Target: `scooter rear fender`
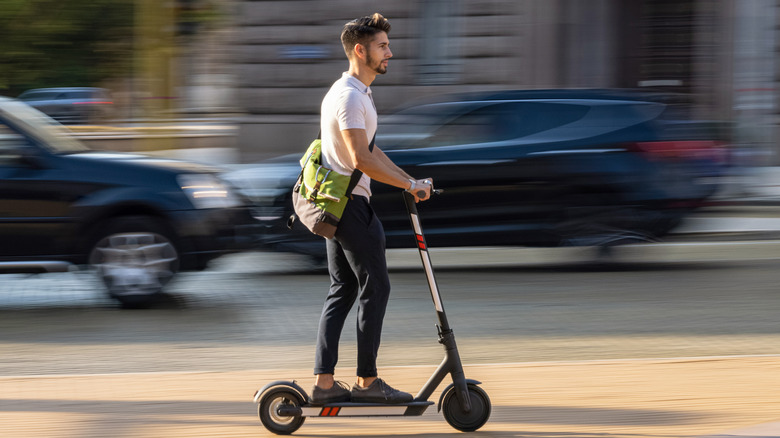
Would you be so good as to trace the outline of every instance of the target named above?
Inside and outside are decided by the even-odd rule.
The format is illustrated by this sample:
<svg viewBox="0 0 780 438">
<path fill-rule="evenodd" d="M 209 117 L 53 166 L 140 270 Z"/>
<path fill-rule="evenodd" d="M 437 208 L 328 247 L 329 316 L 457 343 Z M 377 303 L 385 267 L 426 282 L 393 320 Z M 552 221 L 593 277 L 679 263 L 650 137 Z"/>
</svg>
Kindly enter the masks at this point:
<svg viewBox="0 0 780 438">
<path fill-rule="evenodd" d="M 260 398 L 264 392 L 274 387 L 279 386 L 283 386 L 296 392 L 300 395 L 302 400 L 307 401 L 308 397 L 307 393 L 294 381 L 289 381 L 277 380 L 279 381 L 274 381 L 267 384 L 261 389 L 256 392 L 254 396 L 254 402 L 258 404 Z"/>
</svg>

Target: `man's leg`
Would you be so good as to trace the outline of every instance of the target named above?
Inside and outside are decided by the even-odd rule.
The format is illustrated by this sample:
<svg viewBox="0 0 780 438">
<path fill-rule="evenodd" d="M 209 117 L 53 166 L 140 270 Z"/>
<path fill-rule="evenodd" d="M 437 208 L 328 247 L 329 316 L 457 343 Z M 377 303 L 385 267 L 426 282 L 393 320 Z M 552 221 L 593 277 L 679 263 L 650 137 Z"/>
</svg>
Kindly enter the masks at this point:
<svg viewBox="0 0 780 438">
<path fill-rule="evenodd" d="M 321 404 L 333 402 L 348 401 L 350 397 L 350 392 L 348 388 L 336 383 L 334 379 L 334 372 L 338 359 L 339 341 L 345 320 L 357 296 L 358 286 L 357 280 L 348 263 L 340 244 L 335 239 L 327 240 L 328 266 L 331 279 L 331 286 L 323 308 L 319 324 L 314 371 L 316 377 L 310 400 L 313 404 Z"/>
<path fill-rule="evenodd" d="M 352 402 L 388 403 L 402 403 L 412 401 L 413 395 L 395 389 L 377 377 L 376 361 L 381 339 L 382 327 L 390 291 L 390 285 L 385 256 L 385 234 L 381 223 L 364 197 L 359 203 L 364 207 L 354 212 L 361 213 L 350 216 L 348 229 L 353 231 L 361 230 L 361 234 L 351 234 L 338 239 L 344 250 L 345 256 L 356 275 L 359 286 L 359 301 L 357 327 L 358 350 L 357 383 L 351 390 Z"/>
<path fill-rule="evenodd" d="M 385 256 L 385 237 L 382 225 L 369 204 L 367 198 L 356 197 L 352 202 L 355 208 L 349 216 L 342 217 L 337 237 L 343 248 L 345 257 L 355 275 L 359 290 L 358 295 L 359 303 L 357 319 L 357 340 L 358 344 L 357 377 L 377 377 L 376 360 L 381 339 L 382 327 L 390 291 L 390 285 Z"/>
<path fill-rule="evenodd" d="M 333 239 L 327 241 L 328 266 L 331 282 L 330 290 L 323 306 L 322 313 L 320 318 L 315 359 L 314 374 L 333 374 L 338 360 L 339 341 L 345 321 L 356 299 L 358 291 L 358 282 L 345 256 L 341 245 Z"/>
</svg>

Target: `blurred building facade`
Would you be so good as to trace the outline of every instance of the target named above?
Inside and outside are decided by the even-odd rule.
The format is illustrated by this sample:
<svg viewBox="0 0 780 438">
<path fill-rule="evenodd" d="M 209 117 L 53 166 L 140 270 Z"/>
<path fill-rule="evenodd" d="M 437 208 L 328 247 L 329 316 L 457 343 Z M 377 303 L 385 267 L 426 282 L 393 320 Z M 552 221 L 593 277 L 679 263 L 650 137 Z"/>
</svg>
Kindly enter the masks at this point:
<svg viewBox="0 0 780 438">
<path fill-rule="evenodd" d="M 761 151 L 761 161 L 779 163 L 777 113 L 777 29 L 780 7 L 777 0 L 387 0 L 378 3 L 350 0 L 236 0 L 233 44 L 236 106 L 244 112 L 238 142 L 243 162 L 300 150 L 317 134 L 321 99 L 331 84 L 349 67 L 339 40 L 342 25 L 348 20 L 379 11 L 393 24 L 390 36 L 393 55 L 387 74 L 377 78 L 372 87 L 380 114 L 426 96 L 454 92 L 505 89 L 578 88 L 637 88 L 679 93 L 693 117 L 734 122 L 733 143 Z"/>
</svg>

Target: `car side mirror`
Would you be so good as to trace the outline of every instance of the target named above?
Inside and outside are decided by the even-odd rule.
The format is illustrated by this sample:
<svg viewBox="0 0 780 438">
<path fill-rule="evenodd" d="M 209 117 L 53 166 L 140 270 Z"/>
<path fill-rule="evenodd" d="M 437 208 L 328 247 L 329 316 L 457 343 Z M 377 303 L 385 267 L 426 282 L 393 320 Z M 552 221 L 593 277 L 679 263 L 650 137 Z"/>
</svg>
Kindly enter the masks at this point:
<svg viewBox="0 0 780 438">
<path fill-rule="evenodd" d="M 31 146 L 27 145 L 24 145 L 17 147 L 16 151 L 17 151 L 19 163 L 26 167 L 35 168 L 44 168 L 43 163 L 37 149 Z"/>
<path fill-rule="evenodd" d="M 34 148 L 17 139 L 6 139 L 0 138 L 0 166 L 5 167 L 23 167 L 38 168 L 42 167 L 39 155 Z"/>
</svg>

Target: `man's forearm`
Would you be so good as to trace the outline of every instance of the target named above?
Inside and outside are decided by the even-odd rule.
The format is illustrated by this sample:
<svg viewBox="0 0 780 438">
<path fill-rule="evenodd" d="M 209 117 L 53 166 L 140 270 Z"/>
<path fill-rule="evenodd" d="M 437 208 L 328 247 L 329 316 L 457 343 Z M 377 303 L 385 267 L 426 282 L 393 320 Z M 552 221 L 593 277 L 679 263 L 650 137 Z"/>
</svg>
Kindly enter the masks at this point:
<svg viewBox="0 0 780 438">
<path fill-rule="evenodd" d="M 415 179 L 399 167 L 378 147 L 375 147 L 374 152 L 377 154 L 379 159 L 384 162 L 387 166 L 395 169 L 399 172 L 402 177 L 408 181 L 410 179 Z"/>
<path fill-rule="evenodd" d="M 397 187 L 404 189 L 410 188 L 411 183 L 409 182 L 410 176 L 391 161 L 380 149 L 375 147 L 371 158 L 361 160 L 358 164 L 357 168 L 374 180 Z"/>
</svg>

